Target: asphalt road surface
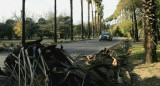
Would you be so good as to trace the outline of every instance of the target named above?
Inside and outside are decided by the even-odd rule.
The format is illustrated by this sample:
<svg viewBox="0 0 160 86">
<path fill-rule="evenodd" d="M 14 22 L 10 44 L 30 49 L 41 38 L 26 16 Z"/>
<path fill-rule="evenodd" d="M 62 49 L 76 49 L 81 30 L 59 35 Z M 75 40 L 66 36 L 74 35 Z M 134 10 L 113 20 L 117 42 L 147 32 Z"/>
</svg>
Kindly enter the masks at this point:
<svg viewBox="0 0 160 86">
<path fill-rule="evenodd" d="M 71 54 L 75 53 L 88 54 L 93 54 L 98 52 L 103 49 L 111 46 L 118 43 L 121 39 L 119 38 L 113 38 L 113 41 L 99 41 L 98 39 L 92 40 L 81 41 L 69 43 L 63 43 L 63 48 L 68 52 Z M 0 67 L 3 68 L 4 66 L 4 61 L 6 57 L 9 53 L 12 53 L 10 52 L 0 52 Z M 7 83 L 5 78 L 1 77 L 0 78 L 0 86 L 4 86 L 5 83 Z"/>
<path fill-rule="evenodd" d="M 91 40 L 81 41 L 69 43 L 64 43 L 62 44 L 64 49 L 65 50 L 69 53 L 71 54 L 80 53 L 84 55 L 87 54 L 94 54 L 107 47 L 109 47 L 117 43 L 121 40 L 120 38 L 116 38 L 114 37 L 112 41 L 100 41 L 97 39 Z M 4 65 L 4 61 L 9 53 L 12 53 L 10 52 L 0 52 L 0 67 L 3 67 Z"/>
<path fill-rule="evenodd" d="M 105 48 L 106 48 L 118 43 L 121 39 L 117 37 L 114 37 L 112 41 L 99 41 L 98 39 L 90 40 L 76 42 L 70 43 L 66 43 L 62 44 L 64 48 L 64 50 L 65 50 L 71 54 L 77 53 L 86 54 L 94 54 Z"/>
</svg>

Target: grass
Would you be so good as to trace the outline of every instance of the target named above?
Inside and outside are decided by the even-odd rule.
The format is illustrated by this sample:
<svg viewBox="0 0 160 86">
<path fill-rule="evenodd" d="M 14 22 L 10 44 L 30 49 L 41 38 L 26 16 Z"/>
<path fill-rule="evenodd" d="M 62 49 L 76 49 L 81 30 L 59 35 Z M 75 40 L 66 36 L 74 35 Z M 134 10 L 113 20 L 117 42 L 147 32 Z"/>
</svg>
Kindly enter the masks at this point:
<svg viewBox="0 0 160 86">
<path fill-rule="evenodd" d="M 129 57 L 129 63 L 130 67 L 133 67 L 132 73 L 136 74 L 137 77 L 135 77 L 139 80 L 136 82 L 135 80 L 135 84 L 132 86 L 160 86 L 160 62 L 155 63 L 151 64 L 145 64 L 145 51 L 142 44 L 144 43 L 140 42 L 135 42 L 137 43 L 133 43 L 132 46 L 132 52 L 130 56 Z M 157 49 L 157 58 L 159 62 L 160 60 L 160 42 L 158 42 Z"/>
<path fill-rule="evenodd" d="M 131 58 L 132 62 L 133 63 L 135 63 L 133 64 L 144 61 L 145 59 L 145 51 L 143 47 L 143 43 L 141 42 L 135 42 L 137 43 L 133 43 L 132 46 L 132 52 L 130 56 L 132 59 Z M 160 60 L 160 42 L 158 42 L 157 51 L 157 58 L 159 62 Z"/>
<path fill-rule="evenodd" d="M 131 60 L 130 60 L 133 64 L 137 64 L 142 63 L 145 57 L 145 53 L 143 52 L 145 52 L 143 47 L 142 46 L 142 42 L 135 42 L 137 43 L 133 43 L 132 48 L 132 52 L 130 56 Z"/>
</svg>

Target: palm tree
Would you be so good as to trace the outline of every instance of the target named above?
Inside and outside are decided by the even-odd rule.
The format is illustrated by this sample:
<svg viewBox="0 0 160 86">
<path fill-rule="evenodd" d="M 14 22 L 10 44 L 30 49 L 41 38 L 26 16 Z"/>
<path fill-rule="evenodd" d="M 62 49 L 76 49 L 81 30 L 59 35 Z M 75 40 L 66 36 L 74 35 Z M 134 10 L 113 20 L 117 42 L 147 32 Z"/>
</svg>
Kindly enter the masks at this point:
<svg viewBox="0 0 160 86">
<path fill-rule="evenodd" d="M 100 11 L 102 0 L 94 0 L 95 8 L 96 6 L 95 17 L 95 31 L 96 29 L 95 33 L 96 31 L 96 35 L 98 38 L 98 34 L 100 31 Z M 98 13 L 98 23 L 96 20 L 96 13 Z M 96 23 L 97 23 L 97 24 L 96 25 Z M 99 31 L 98 32 L 98 30 L 99 30 Z"/>
<path fill-rule="evenodd" d="M 71 27 L 70 25 L 71 29 L 71 40 L 73 40 L 73 0 L 70 0 L 70 4 L 71 16 Z"/>
<path fill-rule="evenodd" d="M 92 38 L 94 38 L 94 21 L 93 8 L 93 0 L 91 1 L 92 11 Z"/>
<path fill-rule="evenodd" d="M 95 37 L 99 36 L 97 34 L 97 23 L 96 25 L 97 21 L 96 23 L 96 17 L 97 11 L 95 9 Z"/>
<path fill-rule="evenodd" d="M 100 20 L 99 25 L 99 36 L 102 32 L 102 22 L 103 14 L 103 10 L 104 6 L 102 4 L 99 9 L 100 9 L 100 13 L 99 11 L 100 16 L 98 17 L 100 17 L 99 20 L 100 18 L 99 22 Z"/>
<path fill-rule="evenodd" d="M 145 43 L 144 47 L 145 46 L 146 62 L 146 63 L 150 63 L 157 62 L 156 48 L 157 44 L 156 37 L 155 32 L 156 34 L 156 20 L 155 13 L 156 11 L 155 0 L 143 0 L 143 28 L 145 29 L 145 33 L 144 37 L 145 35 L 144 39 L 145 37 L 144 41 Z"/>
<path fill-rule="evenodd" d="M 88 4 L 88 31 L 89 35 L 88 33 L 88 39 L 90 39 L 91 32 L 90 23 L 90 8 L 91 0 L 87 0 Z"/>
<path fill-rule="evenodd" d="M 55 1 L 54 14 L 54 42 L 57 42 L 57 23 L 56 16 L 57 18 L 56 13 L 56 6 L 57 8 L 56 4 L 56 0 Z"/>
<path fill-rule="evenodd" d="M 83 24 L 83 0 L 81 0 L 81 38 L 84 39 L 83 35 L 84 31 Z"/>
<path fill-rule="evenodd" d="M 97 7 L 98 17 L 98 23 L 97 21 L 98 25 L 97 23 L 98 30 L 97 34 L 98 33 L 99 36 L 101 33 L 101 22 L 103 15 L 103 11 L 102 0 L 99 0 L 95 3 L 97 3 Z"/>
<path fill-rule="evenodd" d="M 95 32 L 95 37 L 97 37 L 98 36 L 97 31 L 97 23 L 96 25 L 97 21 L 96 19 L 97 9 L 97 0 L 93 0 L 93 1 L 95 5 L 95 28 L 94 26 Z"/>
<path fill-rule="evenodd" d="M 25 0 L 23 0 L 22 3 L 22 44 L 24 47 L 25 41 Z"/>
<path fill-rule="evenodd" d="M 97 3 L 97 36 L 101 35 L 99 34 L 100 30 L 100 12 L 99 7 L 99 3 Z"/>
</svg>

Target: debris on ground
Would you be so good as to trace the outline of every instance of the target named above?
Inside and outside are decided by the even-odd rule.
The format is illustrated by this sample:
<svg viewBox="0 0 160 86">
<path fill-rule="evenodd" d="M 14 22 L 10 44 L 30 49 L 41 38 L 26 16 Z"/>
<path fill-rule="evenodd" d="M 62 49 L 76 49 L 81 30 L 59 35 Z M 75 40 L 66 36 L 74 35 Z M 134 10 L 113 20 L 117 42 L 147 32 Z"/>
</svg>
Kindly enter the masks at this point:
<svg viewBox="0 0 160 86">
<path fill-rule="evenodd" d="M 130 75 L 126 67 L 127 66 L 129 57 L 127 56 L 133 51 L 129 48 L 131 47 L 131 42 L 129 40 L 125 40 L 120 43 L 111 47 L 108 49 L 106 49 L 106 48 L 102 50 L 98 53 L 94 55 L 94 59 L 90 59 L 86 61 L 87 65 L 92 66 L 92 65 L 103 64 L 111 65 L 116 68 L 118 69 L 114 70 L 117 72 L 118 76 L 117 81 L 118 79 L 119 84 L 120 83 L 123 81 L 124 84 L 122 85 L 131 85 L 131 80 Z M 110 75 L 113 75 L 109 73 L 107 73 Z M 89 56 L 86 58 L 90 57 L 92 56 Z"/>
<path fill-rule="evenodd" d="M 29 86 L 81 86 L 128 86 L 130 83 L 130 77 L 127 71 L 121 66 L 125 65 L 125 63 L 124 63 L 127 58 L 128 53 L 130 53 L 128 43 L 129 41 L 119 44 L 123 46 L 116 45 L 120 48 L 106 49 L 102 50 L 98 53 L 94 55 L 87 55 L 85 56 L 90 67 L 88 68 L 84 68 L 80 65 L 64 50 L 62 45 L 61 48 L 57 48 L 57 45 L 53 43 L 50 45 L 45 46 L 40 43 L 43 40 L 39 40 L 31 42 L 27 42 L 24 47 L 19 47 L 15 49 L 14 50 L 6 59 L 4 63 L 5 63 L 5 70 L 2 71 L 4 76 L 8 77 L 9 86 Z M 120 56 L 118 55 L 118 51 L 116 50 L 122 51 Z M 121 50 L 126 49 L 123 51 Z"/>
<path fill-rule="evenodd" d="M 11 44 L 7 45 L 4 43 L 3 42 L 2 47 L 0 47 L 0 52 L 5 51 L 10 51 L 11 52 L 15 50 L 17 48 L 22 46 L 20 45 L 16 45 L 16 47 L 14 43 L 9 43 Z"/>
<path fill-rule="evenodd" d="M 108 64 L 112 64 L 113 60 L 115 62 L 116 59 L 118 63 L 118 65 L 126 65 L 128 61 L 127 62 L 128 58 L 129 53 L 130 54 L 132 50 L 130 49 L 131 45 L 131 42 L 129 40 L 125 40 L 120 43 L 111 47 L 108 49 L 106 49 L 106 48 L 102 50 L 98 53 L 94 55 L 94 59 L 90 61 L 89 59 L 89 63 L 92 65 L 100 63 Z"/>
</svg>

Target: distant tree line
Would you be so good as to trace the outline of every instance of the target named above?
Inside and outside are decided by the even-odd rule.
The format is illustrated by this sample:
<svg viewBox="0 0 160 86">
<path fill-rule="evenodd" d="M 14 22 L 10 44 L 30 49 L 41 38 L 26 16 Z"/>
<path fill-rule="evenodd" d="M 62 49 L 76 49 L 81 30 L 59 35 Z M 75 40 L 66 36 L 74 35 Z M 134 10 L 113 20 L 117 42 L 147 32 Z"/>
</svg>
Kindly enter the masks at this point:
<svg viewBox="0 0 160 86">
<path fill-rule="evenodd" d="M 39 18 L 38 21 L 35 21 L 34 19 L 27 17 L 25 23 L 26 40 L 27 39 L 35 39 L 33 38 L 38 37 L 53 38 L 54 36 L 54 18 L 53 16 L 49 16 L 46 20 L 46 18 Z M 0 38 L 1 40 L 6 39 L 12 40 L 13 39 L 20 39 L 22 36 L 22 31 L 21 33 L 22 26 L 21 26 L 22 24 L 21 19 L 17 20 L 11 19 L 7 19 L 3 24 L 1 21 L 0 26 Z M 71 35 L 70 34 L 71 29 L 70 28 L 70 24 L 71 20 L 70 16 L 65 16 L 59 15 L 57 18 L 57 37 L 59 38 L 63 38 L 65 39 L 70 38 Z M 81 36 L 80 32 L 81 34 L 81 24 L 77 24 L 79 25 L 73 25 L 74 34 L 72 35 L 75 37 L 79 37 Z M 87 37 L 88 35 L 88 27 L 86 23 L 84 26 L 84 37 Z"/>
<path fill-rule="evenodd" d="M 75 25 L 73 25 L 73 8 L 74 8 L 72 4 L 74 3 L 72 2 L 74 1 L 70 0 L 70 4 L 71 16 L 63 16 L 61 15 L 57 17 L 57 16 L 53 14 L 51 15 L 49 14 L 48 18 L 39 18 L 37 22 L 33 19 L 29 17 L 26 17 L 25 20 L 25 26 L 21 26 L 20 23 L 23 23 L 23 19 L 25 18 L 21 19 L 21 18 L 17 20 L 9 19 L 4 23 L 0 23 L 0 39 L 4 39 L 6 38 L 10 39 L 10 40 L 14 38 L 19 39 L 23 37 L 22 35 L 23 29 L 21 28 L 25 27 L 25 39 L 32 39 L 35 37 L 41 37 L 54 38 L 55 41 L 55 37 L 63 38 L 68 38 L 70 37 L 72 41 L 75 36 L 81 36 L 81 38 L 84 39 L 84 37 L 89 39 L 92 38 L 97 38 L 100 34 L 106 30 L 105 22 L 103 19 L 103 7 L 102 0 L 86 0 L 88 3 L 88 22 L 87 24 L 83 24 L 83 0 L 81 0 L 81 16 L 82 14 L 81 21 L 82 19 L 81 24 Z M 24 0 L 22 4 L 23 4 L 23 11 L 25 8 L 25 0 Z M 90 21 L 90 15 L 93 15 L 92 16 L 92 21 Z M 55 1 L 55 5 L 54 10 L 56 10 L 56 0 Z M 93 4 L 95 8 L 95 10 L 93 10 Z M 56 11 L 53 12 L 56 14 Z M 90 10 L 91 8 L 92 10 Z M 25 14 L 24 12 L 23 14 Z M 56 22 L 55 20 L 56 18 Z M 56 33 L 56 37 L 55 35 Z M 90 13 L 91 11 L 91 14 Z M 55 24 L 57 25 L 54 25 Z M 80 34 L 81 32 L 81 35 Z"/>
</svg>

